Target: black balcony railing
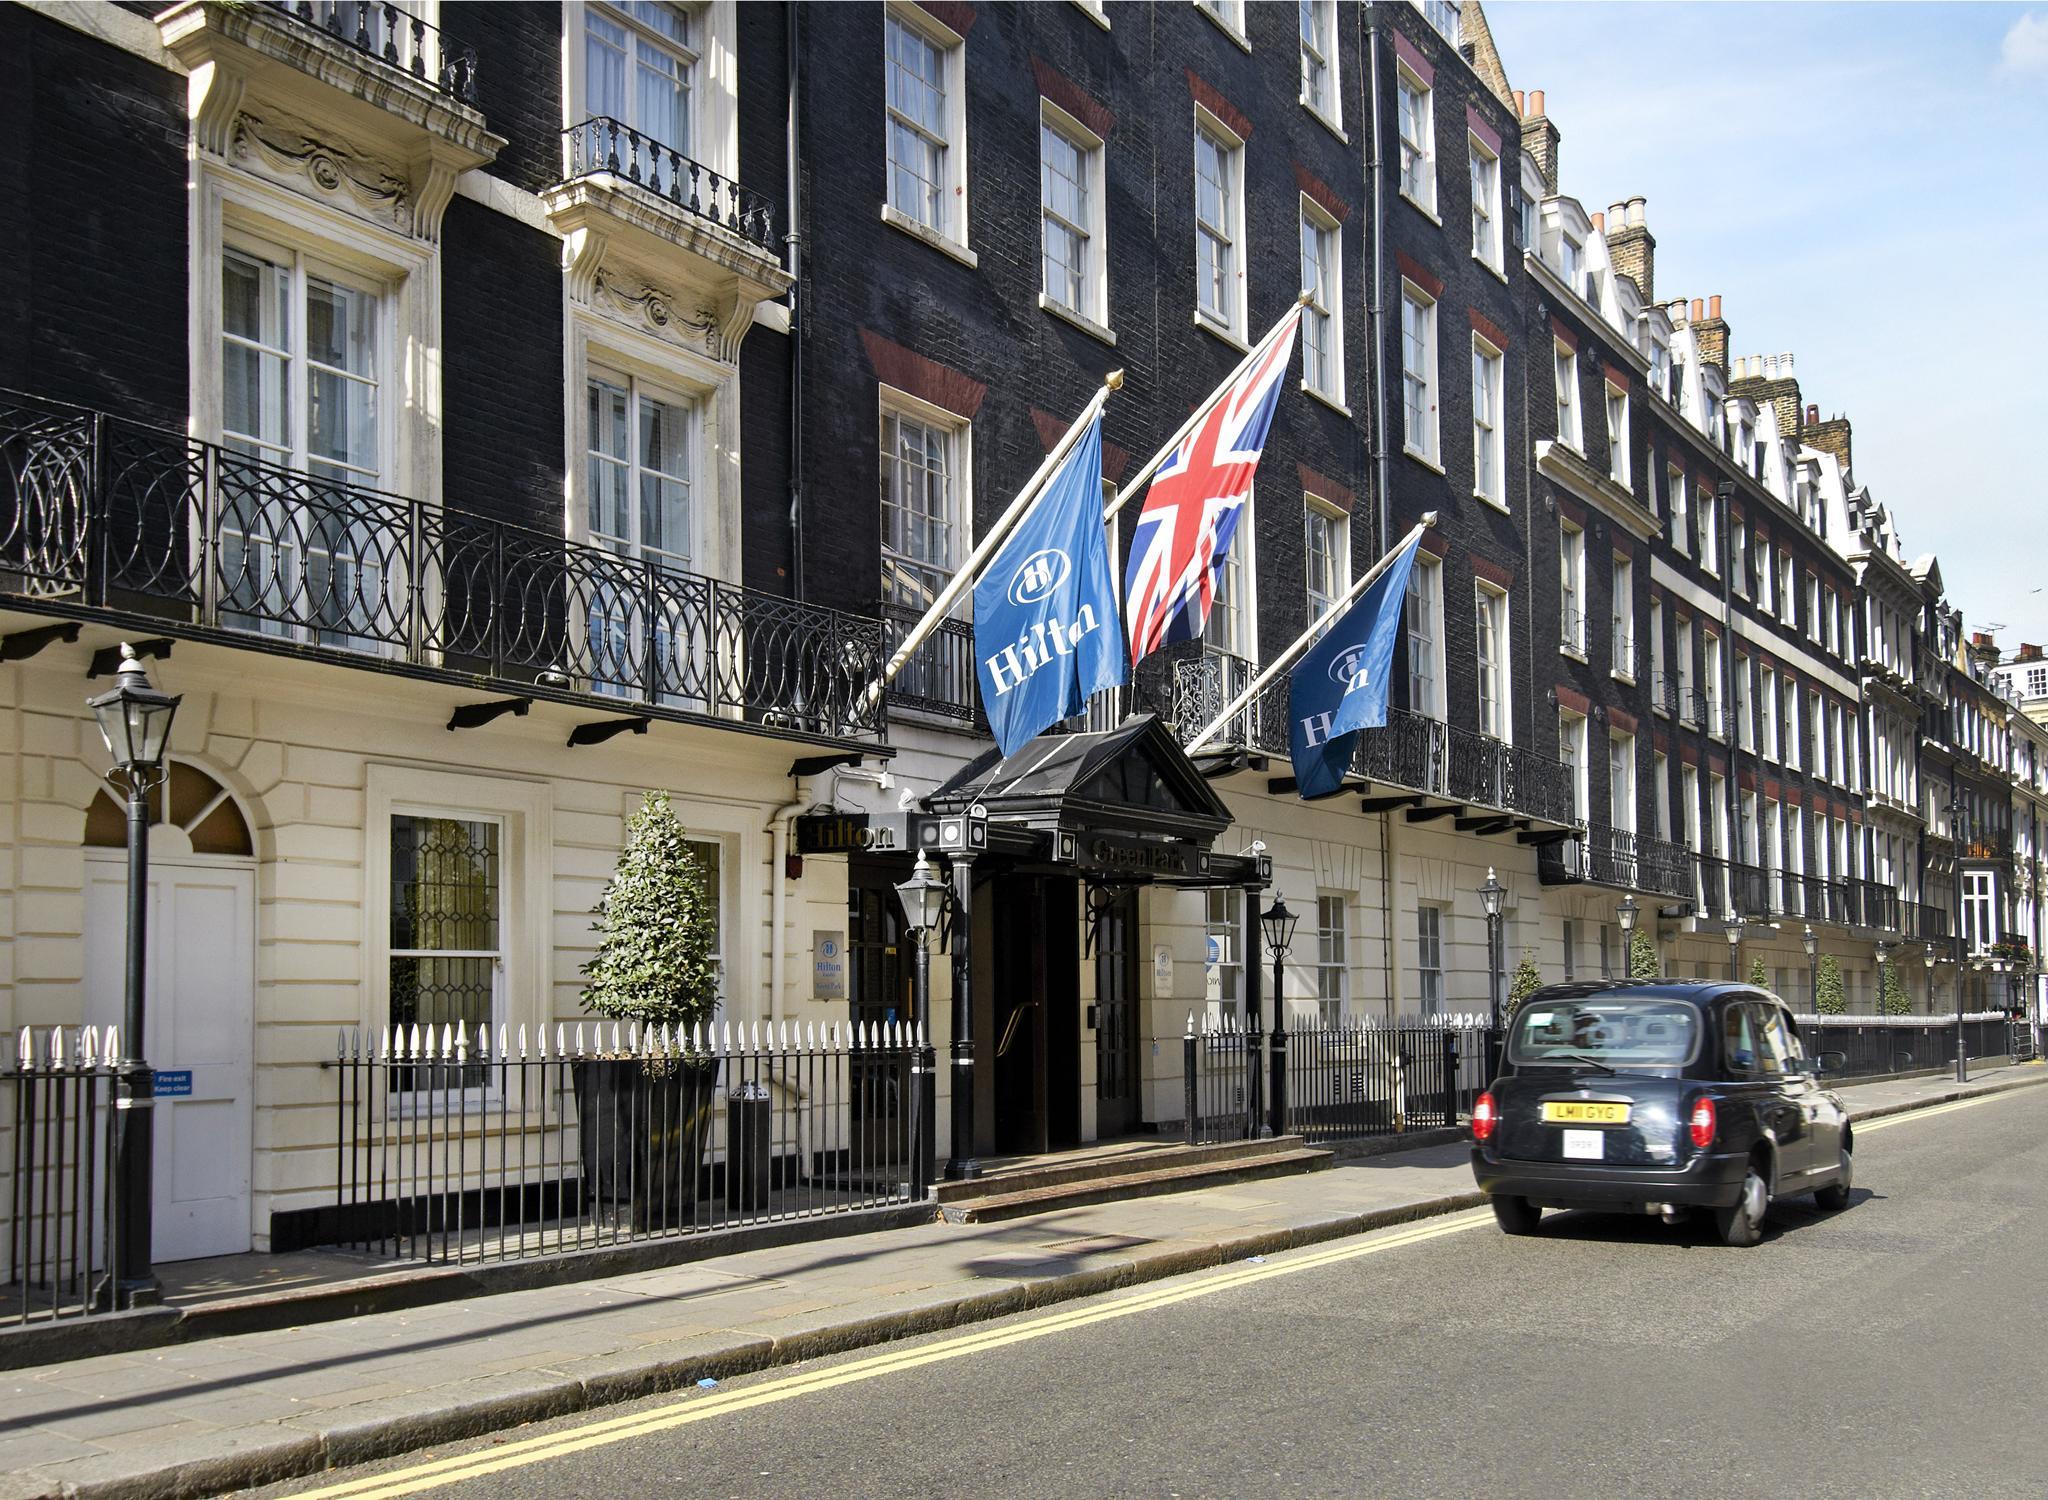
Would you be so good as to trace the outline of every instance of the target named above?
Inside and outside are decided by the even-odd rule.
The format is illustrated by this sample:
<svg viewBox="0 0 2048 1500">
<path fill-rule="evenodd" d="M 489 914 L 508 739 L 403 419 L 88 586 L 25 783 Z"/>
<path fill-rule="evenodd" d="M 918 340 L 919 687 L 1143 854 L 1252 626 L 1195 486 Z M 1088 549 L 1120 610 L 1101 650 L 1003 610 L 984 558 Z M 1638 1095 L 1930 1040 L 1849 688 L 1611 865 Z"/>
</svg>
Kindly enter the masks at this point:
<svg viewBox="0 0 2048 1500">
<path fill-rule="evenodd" d="M 1678 679 L 1666 671 L 1653 671 L 1651 681 L 1651 697 L 1653 710 L 1675 719 L 1680 710 L 1680 692 Z"/>
<path fill-rule="evenodd" d="M 1545 884 L 1589 883 L 1683 899 L 1694 895 L 1691 854 L 1680 845 L 1599 822 L 1587 825 L 1584 838 L 1542 847 L 1539 859 L 1539 875 Z"/>
<path fill-rule="evenodd" d="M 439 29 L 396 3 L 363 3 L 359 0 L 269 0 L 266 8 L 288 16 L 363 53 L 413 76 L 465 105 L 476 105 L 476 55 L 473 49 L 454 43 Z"/>
<path fill-rule="evenodd" d="M 950 618 L 941 622 L 919 645 L 888 685 L 888 699 L 892 709 L 906 709 L 985 728 L 972 645 L 972 621 Z M 923 614 L 922 610 L 886 603 L 879 608 L 883 623 L 885 658 L 891 658 Z"/>
<path fill-rule="evenodd" d="M 632 183 L 683 212 L 705 220 L 773 253 L 777 248 L 774 205 L 769 198 L 715 172 L 678 151 L 611 117 L 591 117 L 564 131 L 566 177 L 570 180 L 605 173 Z"/>
<path fill-rule="evenodd" d="M 184 435 L 53 403 L 0 392 L 0 590 L 62 613 L 110 612 L 291 650 L 564 690 L 832 737 L 881 734 L 884 711 L 867 697 L 882 662 L 881 622 L 740 587 L 594 545 L 268 463 Z"/>
</svg>

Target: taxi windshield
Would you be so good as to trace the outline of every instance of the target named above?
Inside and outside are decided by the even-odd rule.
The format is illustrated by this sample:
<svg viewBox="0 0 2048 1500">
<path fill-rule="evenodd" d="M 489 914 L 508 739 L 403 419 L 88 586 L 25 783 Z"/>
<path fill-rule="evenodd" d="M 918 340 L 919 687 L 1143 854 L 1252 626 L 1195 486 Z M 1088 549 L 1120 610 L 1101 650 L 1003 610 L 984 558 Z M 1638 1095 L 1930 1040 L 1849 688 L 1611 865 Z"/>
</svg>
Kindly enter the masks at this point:
<svg viewBox="0 0 2048 1500">
<path fill-rule="evenodd" d="M 1696 1008 L 1682 1001 L 1593 997 L 1549 1002 L 1533 999 L 1525 1004 L 1511 1023 L 1507 1057 L 1515 1063 L 1582 1065 L 1589 1063 L 1606 1068 L 1684 1066 L 1696 1056 L 1700 1026 Z"/>
</svg>

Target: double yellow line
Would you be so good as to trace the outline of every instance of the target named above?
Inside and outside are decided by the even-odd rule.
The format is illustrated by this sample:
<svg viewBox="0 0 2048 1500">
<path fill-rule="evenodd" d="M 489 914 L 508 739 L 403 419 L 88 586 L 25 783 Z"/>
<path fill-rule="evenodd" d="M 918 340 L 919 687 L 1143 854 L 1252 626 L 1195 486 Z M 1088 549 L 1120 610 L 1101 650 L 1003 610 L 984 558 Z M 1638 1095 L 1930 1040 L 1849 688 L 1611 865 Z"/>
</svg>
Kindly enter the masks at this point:
<svg viewBox="0 0 2048 1500">
<path fill-rule="evenodd" d="M 1167 1281 L 1152 1289 L 920 1345 L 898 1348 L 842 1364 L 794 1373 L 745 1387 L 703 1394 L 689 1393 L 642 1411 L 472 1453 L 377 1474 L 301 1494 L 298 1500 L 373 1500 L 410 1495 L 616 1443 L 904 1371 L 985 1352 L 1222 1293 L 1278 1277 L 1298 1274 L 1460 1233 L 1493 1222 L 1490 1213 L 1479 1209 L 1269 1264 L 1245 1264 L 1191 1281 Z M 1972 1108 L 2008 1096 L 2002 1092 L 1915 1110 L 1854 1127 L 1857 1135 Z"/>
<path fill-rule="evenodd" d="M 410 1495 L 579 1452 L 936 1363 L 956 1359 L 1233 1290 L 1275 1277 L 1296 1274 L 1460 1233 L 1494 1221 L 1487 1211 L 1472 1211 L 1332 1249 L 1291 1256 L 1284 1262 L 1241 1266 L 1188 1283 L 1178 1281 L 1104 1303 L 1077 1307 L 932 1343 L 897 1349 L 838 1365 L 796 1373 L 745 1388 L 687 1395 L 642 1411 L 561 1432 L 303 1492 L 299 1500 L 353 1500 Z"/>
</svg>

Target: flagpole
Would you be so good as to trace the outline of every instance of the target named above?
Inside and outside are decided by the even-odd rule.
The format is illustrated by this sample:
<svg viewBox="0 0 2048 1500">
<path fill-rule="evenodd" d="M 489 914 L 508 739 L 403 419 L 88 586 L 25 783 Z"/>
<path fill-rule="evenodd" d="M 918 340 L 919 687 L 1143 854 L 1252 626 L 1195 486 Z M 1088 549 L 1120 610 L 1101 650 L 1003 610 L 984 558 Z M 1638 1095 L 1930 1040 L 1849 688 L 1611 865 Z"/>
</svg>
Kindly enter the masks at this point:
<svg viewBox="0 0 2048 1500">
<path fill-rule="evenodd" d="M 1320 627 L 1337 616 L 1385 573 L 1397 556 L 1437 522 L 1438 512 L 1430 511 L 1385 555 L 1337 601 L 1254 679 L 1185 749 L 1190 756 L 1198 752 L 1227 722 L 1238 714 L 1280 672 L 1287 669 L 1314 641 Z"/>
<path fill-rule="evenodd" d="M 1198 424 L 1214 402 L 1205 402 L 1193 413 L 1129 482 L 1123 485 L 1105 510 L 1104 521 L 1112 520 Z M 1218 391 L 1225 390 L 1240 378 L 1265 352 L 1278 335 L 1291 313 L 1284 316 L 1218 385 Z M 1303 289 L 1298 298 L 1298 306 L 1306 306 L 1312 299 L 1311 291 Z"/>
<path fill-rule="evenodd" d="M 1121 388 L 1124 377 L 1121 369 L 1110 371 L 1083 410 L 1010 505 L 979 542 L 890 658 L 875 681 L 868 687 L 860 705 L 862 710 L 871 709 L 891 680 L 939 624 L 954 601 L 972 583 L 977 572 L 1035 503 L 1043 486 L 1069 454 L 1091 422 L 1099 415 L 1108 396 Z"/>
</svg>

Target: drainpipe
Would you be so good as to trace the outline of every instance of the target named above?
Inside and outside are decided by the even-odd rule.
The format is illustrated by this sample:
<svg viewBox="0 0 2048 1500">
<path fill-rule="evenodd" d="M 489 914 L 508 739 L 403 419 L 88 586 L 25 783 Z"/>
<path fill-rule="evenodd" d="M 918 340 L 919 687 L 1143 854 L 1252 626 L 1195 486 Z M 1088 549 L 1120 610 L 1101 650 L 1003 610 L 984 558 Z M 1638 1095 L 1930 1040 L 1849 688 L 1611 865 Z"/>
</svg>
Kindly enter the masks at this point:
<svg viewBox="0 0 2048 1500">
<path fill-rule="evenodd" d="M 1378 551 L 1384 552 L 1390 537 L 1390 452 L 1387 437 L 1386 366 L 1385 343 L 1384 178 L 1380 45 L 1380 29 L 1372 0 L 1366 0 L 1360 24 L 1366 27 L 1369 63 L 1366 111 L 1371 123 L 1372 278 L 1368 312 L 1371 328 L 1372 354 L 1373 430 Z M 1397 1014 L 1394 949 L 1395 896 L 1394 812 L 1381 813 L 1383 917 L 1382 923 L 1386 1005 L 1390 1020 Z"/>
<path fill-rule="evenodd" d="M 791 596 L 800 601 L 806 597 L 803 537 L 803 359 L 806 321 L 802 306 L 802 251 L 799 184 L 800 58 L 801 6 L 794 0 L 786 2 L 787 100 L 786 139 L 786 267 L 793 280 L 789 298 L 789 400 L 790 422 L 788 448 Z"/>
<path fill-rule="evenodd" d="M 787 861 L 791 818 L 810 804 L 810 798 L 803 794 L 803 780 L 792 779 L 798 795 L 773 811 L 770 817 L 771 849 L 770 989 L 766 1018 L 771 1024 L 779 1017 L 786 978 L 786 945 L 784 934 L 788 897 Z"/>
</svg>

